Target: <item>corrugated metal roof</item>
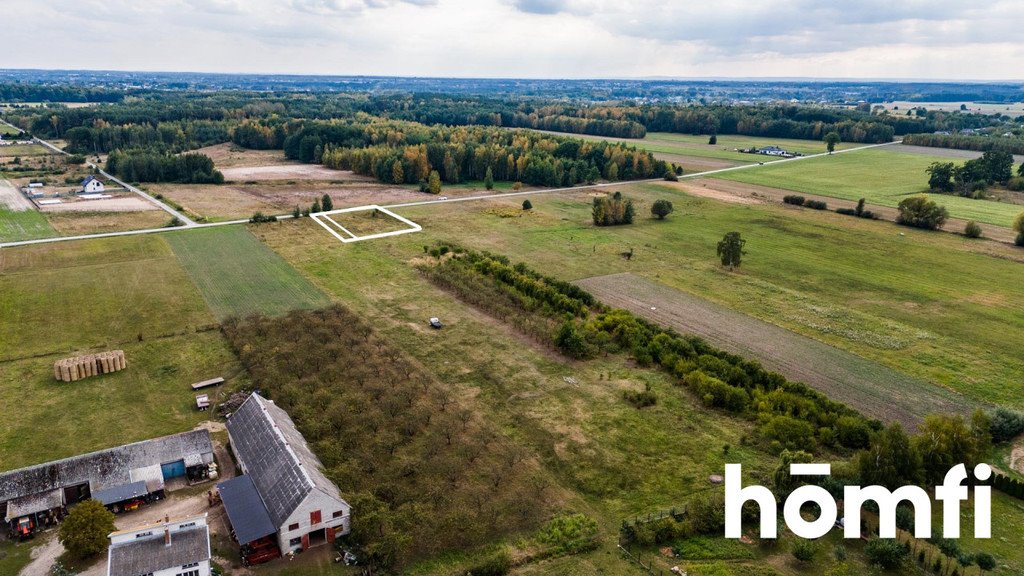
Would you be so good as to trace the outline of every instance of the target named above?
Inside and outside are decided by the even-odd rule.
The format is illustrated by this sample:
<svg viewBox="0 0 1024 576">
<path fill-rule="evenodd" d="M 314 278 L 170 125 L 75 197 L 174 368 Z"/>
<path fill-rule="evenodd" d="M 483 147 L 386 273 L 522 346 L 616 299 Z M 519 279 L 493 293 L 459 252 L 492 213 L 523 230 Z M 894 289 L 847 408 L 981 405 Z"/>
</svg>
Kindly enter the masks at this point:
<svg viewBox="0 0 1024 576">
<path fill-rule="evenodd" d="M 209 432 L 206 428 L 139 442 L 6 472 L 0 474 L 0 502 L 74 485 L 88 483 L 93 492 L 132 482 L 131 470 L 183 460 L 190 455 L 201 455 L 204 463 L 213 462 L 213 449 Z"/>
<path fill-rule="evenodd" d="M 322 464 L 312 452 L 286 412 L 254 392 L 229 418 L 227 424 L 234 450 L 265 504 L 272 520 L 276 526 L 281 526 L 313 489 L 317 489 L 344 503 L 336 485 L 329 481 L 321 470 Z"/>
<path fill-rule="evenodd" d="M 272 521 L 266 508 L 250 477 L 243 475 L 216 485 L 238 542 L 246 544 L 277 532 L 277 529 Z"/>
<path fill-rule="evenodd" d="M 170 545 L 165 545 L 163 530 L 155 531 L 153 536 L 122 543 L 111 546 L 108 553 L 109 573 L 115 575 L 134 576 L 148 574 L 170 568 L 180 568 L 185 565 L 210 560 L 210 551 L 208 527 L 204 525 L 194 528 L 173 532 Z"/>
<path fill-rule="evenodd" d="M 112 487 L 92 493 L 92 498 L 99 501 L 104 505 L 108 505 L 128 500 L 145 496 L 148 492 L 146 482 L 142 481 L 137 481 Z"/>
</svg>

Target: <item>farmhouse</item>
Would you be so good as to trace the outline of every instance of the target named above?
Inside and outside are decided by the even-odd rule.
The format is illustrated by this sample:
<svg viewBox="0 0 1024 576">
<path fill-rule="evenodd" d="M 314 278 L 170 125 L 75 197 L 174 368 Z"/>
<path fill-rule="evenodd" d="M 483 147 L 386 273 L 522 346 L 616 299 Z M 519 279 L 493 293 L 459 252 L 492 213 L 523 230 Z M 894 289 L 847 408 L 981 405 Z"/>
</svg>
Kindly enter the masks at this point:
<svg viewBox="0 0 1024 576">
<path fill-rule="evenodd" d="M 246 563 L 253 564 L 271 559 L 283 553 L 305 550 L 313 546 L 334 541 L 335 537 L 349 533 L 351 508 L 341 497 L 338 488 L 321 472 L 322 464 L 312 452 L 286 412 L 255 392 L 228 418 L 227 427 L 232 448 L 244 474 L 217 486 Z"/>
<path fill-rule="evenodd" d="M 111 543 L 108 552 L 108 563 L 107 576 L 211 576 L 211 549 L 206 514 L 171 522 L 167 517 L 164 522 L 149 525 L 130 530 L 115 532 L 109 535 Z"/>
<path fill-rule="evenodd" d="M 207 478 L 214 460 L 211 439 L 207 429 L 188 432 L 139 442 L 6 472 L 0 474 L 0 511 L 11 530 L 18 524 L 30 525 L 34 528 L 54 524 L 62 518 L 68 506 L 94 497 L 114 510 L 137 506 L 141 501 L 162 498 L 167 480 L 184 477 L 191 481 Z"/>
<path fill-rule="evenodd" d="M 95 193 L 104 191 L 104 184 L 93 176 L 89 174 L 81 183 L 82 193 Z"/>
<path fill-rule="evenodd" d="M 770 145 L 757 149 L 759 154 L 774 156 L 786 157 L 793 156 L 793 154 L 777 146 Z"/>
</svg>

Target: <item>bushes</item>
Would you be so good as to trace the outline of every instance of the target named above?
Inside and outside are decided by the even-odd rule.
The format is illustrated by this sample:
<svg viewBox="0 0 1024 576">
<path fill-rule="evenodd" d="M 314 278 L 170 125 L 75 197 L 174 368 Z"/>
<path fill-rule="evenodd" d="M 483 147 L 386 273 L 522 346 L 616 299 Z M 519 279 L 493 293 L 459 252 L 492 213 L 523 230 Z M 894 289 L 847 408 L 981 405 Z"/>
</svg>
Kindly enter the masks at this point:
<svg viewBox="0 0 1024 576">
<path fill-rule="evenodd" d="M 854 209 L 842 208 L 836 209 L 836 213 L 844 215 L 856 216 L 856 217 L 868 219 L 878 219 L 878 216 L 869 210 L 865 210 L 865 199 L 861 198 Z"/>
<path fill-rule="evenodd" d="M 812 561 L 817 553 L 818 549 L 816 541 L 803 539 L 796 539 L 792 546 L 791 553 L 794 558 L 801 562 L 806 563 Z"/>
<path fill-rule="evenodd" d="M 506 550 L 502 550 L 470 567 L 466 572 L 467 576 L 504 576 L 509 573 L 512 567 L 512 559 L 510 553 Z"/>
<path fill-rule="evenodd" d="M 972 220 L 965 225 L 964 234 L 967 238 L 977 239 L 982 237 L 983 232 L 979 224 Z"/>
<path fill-rule="evenodd" d="M 990 421 L 990 431 L 993 443 L 1001 443 L 1012 439 L 1024 432 L 1024 414 L 1000 407 L 989 415 Z"/>
<path fill-rule="evenodd" d="M 698 369 L 686 375 L 683 381 L 694 393 L 697 397 L 702 399 L 705 404 L 712 407 L 721 408 L 734 412 L 742 412 L 749 406 L 750 398 L 747 392 L 741 388 L 734 387 L 716 378 L 708 376 Z"/>
<path fill-rule="evenodd" d="M 1015 243 L 1018 246 L 1024 246 L 1024 211 L 1019 215 L 1018 215 L 1013 224 L 1013 230 L 1018 233 Z"/>
<path fill-rule="evenodd" d="M 657 402 L 657 396 L 652 392 L 649 384 L 647 384 L 644 391 L 623 391 L 623 397 L 624 399 L 638 409 L 655 405 Z"/>
<path fill-rule="evenodd" d="M 930 230 L 934 230 L 942 227 L 948 217 L 948 211 L 923 195 L 903 199 L 898 205 L 899 213 L 897 220 L 898 224 Z"/>
<path fill-rule="evenodd" d="M 810 423 L 785 415 L 776 415 L 769 418 L 760 428 L 760 433 L 763 438 L 768 441 L 775 451 L 780 451 L 784 449 L 795 450 L 803 450 L 814 445 L 814 428 Z"/>
<path fill-rule="evenodd" d="M 826 202 L 809 199 L 799 195 L 788 195 L 783 198 L 784 203 L 792 205 L 801 206 L 817 210 L 826 210 L 828 206 Z"/>
<path fill-rule="evenodd" d="M 892 539 L 886 539 L 878 538 L 869 542 L 865 547 L 864 551 L 870 563 L 878 565 L 887 570 L 893 569 L 899 566 L 909 557 L 910 551 L 907 545 Z"/>
<path fill-rule="evenodd" d="M 569 515 L 563 514 L 555 517 L 540 529 L 537 535 L 537 541 L 554 548 L 556 554 L 574 554 L 590 550 L 597 544 L 598 526 L 596 521 L 584 514 L 579 513 Z"/>
<path fill-rule="evenodd" d="M 675 210 L 671 201 L 663 199 L 658 199 L 652 204 L 651 211 L 651 215 L 662 221 L 664 219 Z"/>
<path fill-rule="evenodd" d="M 615 192 L 613 196 L 609 197 L 608 196 L 596 197 L 593 200 L 592 215 L 593 223 L 598 226 L 606 226 L 632 224 L 635 213 L 635 209 L 632 200 L 624 199 L 620 192 Z"/>
<path fill-rule="evenodd" d="M 250 217 L 249 222 L 252 223 L 264 223 L 275 222 L 277 221 L 277 217 L 273 215 L 265 215 L 261 212 L 257 211 Z"/>
</svg>

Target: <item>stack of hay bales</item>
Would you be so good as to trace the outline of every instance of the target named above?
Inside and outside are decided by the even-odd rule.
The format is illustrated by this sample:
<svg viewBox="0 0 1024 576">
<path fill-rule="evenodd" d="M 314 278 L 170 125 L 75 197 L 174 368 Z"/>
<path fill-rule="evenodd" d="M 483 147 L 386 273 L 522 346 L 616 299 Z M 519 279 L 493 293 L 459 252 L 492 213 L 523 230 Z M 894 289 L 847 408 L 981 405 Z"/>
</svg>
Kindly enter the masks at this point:
<svg viewBox="0 0 1024 576">
<path fill-rule="evenodd" d="M 98 375 L 122 370 L 127 367 L 125 356 L 122 350 L 110 351 L 58 360 L 54 365 L 54 373 L 56 380 L 70 382 Z"/>
</svg>

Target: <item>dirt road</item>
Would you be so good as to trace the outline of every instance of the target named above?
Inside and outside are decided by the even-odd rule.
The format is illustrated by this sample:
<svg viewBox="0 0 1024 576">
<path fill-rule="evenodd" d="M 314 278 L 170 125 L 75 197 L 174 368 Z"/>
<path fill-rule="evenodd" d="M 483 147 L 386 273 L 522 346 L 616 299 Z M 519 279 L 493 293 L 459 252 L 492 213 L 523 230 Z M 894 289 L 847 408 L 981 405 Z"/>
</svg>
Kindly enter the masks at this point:
<svg viewBox="0 0 1024 576">
<path fill-rule="evenodd" d="M 850 405 L 869 417 L 888 422 L 896 421 L 913 430 L 925 415 L 936 413 L 965 413 L 974 407 L 969 401 L 946 389 L 896 372 L 886 367 L 810 338 L 649 280 L 626 273 L 584 279 L 576 282 L 606 304 L 628 310 L 642 317 L 685 334 L 698 335 L 724 350 L 758 360 L 765 368 L 781 373 L 789 379 L 805 383 L 833 399 Z"/>
</svg>

